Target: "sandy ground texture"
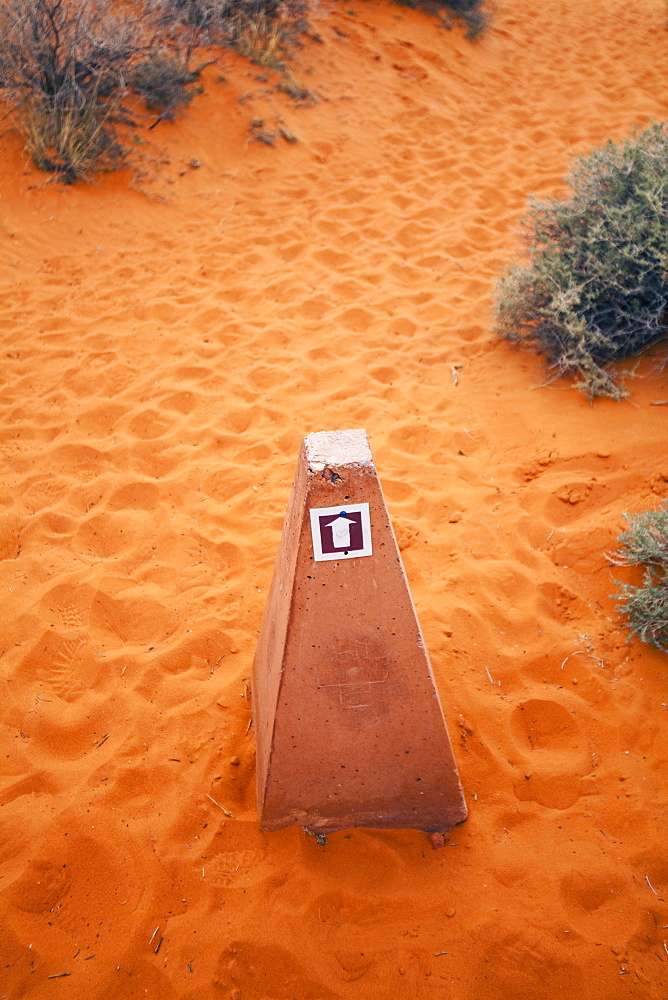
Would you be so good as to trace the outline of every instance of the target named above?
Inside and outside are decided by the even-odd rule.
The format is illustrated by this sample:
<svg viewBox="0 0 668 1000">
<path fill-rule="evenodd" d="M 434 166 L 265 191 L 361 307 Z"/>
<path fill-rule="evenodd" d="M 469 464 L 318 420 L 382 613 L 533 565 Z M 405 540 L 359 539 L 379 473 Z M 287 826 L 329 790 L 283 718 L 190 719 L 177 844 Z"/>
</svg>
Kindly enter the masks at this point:
<svg viewBox="0 0 668 1000">
<path fill-rule="evenodd" d="M 313 21 L 325 44 L 307 43 L 295 58 L 294 75 L 316 98 L 296 102 L 275 88 L 279 79 L 230 55 L 207 70 L 206 89 L 181 120 L 146 132 L 133 169 L 71 189 L 49 182 L 30 167 L 10 131 L 0 139 L 1 435 L 0 998 L 202 1000 L 551 1000 L 659 1000 L 668 996 L 668 855 L 666 851 L 668 659 L 627 637 L 610 595 L 620 573 L 605 558 L 625 524 L 622 514 L 656 506 L 668 490 L 667 417 L 668 377 L 651 356 L 639 365 L 629 401 L 590 403 L 565 381 L 542 387 L 542 361 L 492 339 L 494 281 L 521 246 L 517 226 L 529 193 L 558 194 L 573 157 L 667 115 L 668 39 L 660 0 L 498 0 L 489 33 L 474 45 L 415 11 L 374 1 L 350 0 Z M 295 827 L 265 836 L 257 828 L 248 680 L 299 443 L 307 431 L 367 428 L 432 658 L 471 815 L 437 851 L 422 832 L 357 830 L 335 833 L 324 848 Z M 298 136 L 270 147 L 247 139 L 252 118 Z"/>
</svg>

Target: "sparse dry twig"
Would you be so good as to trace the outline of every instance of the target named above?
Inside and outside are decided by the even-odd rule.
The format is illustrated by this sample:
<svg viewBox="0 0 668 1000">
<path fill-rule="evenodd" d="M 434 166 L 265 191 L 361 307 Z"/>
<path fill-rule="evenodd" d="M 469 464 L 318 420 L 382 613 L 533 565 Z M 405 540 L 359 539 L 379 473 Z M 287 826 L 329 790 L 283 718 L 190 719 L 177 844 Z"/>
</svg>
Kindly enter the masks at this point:
<svg viewBox="0 0 668 1000">
<path fill-rule="evenodd" d="M 222 810 L 225 815 L 230 818 L 235 818 L 234 814 L 230 811 L 224 806 L 217 801 L 210 795 L 207 793 L 205 793 L 207 798 L 209 798 L 212 803 Z"/>
<path fill-rule="evenodd" d="M 646 875 L 645 874 L 645 879 L 649 887 L 654 894 L 656 896 L 660 899 L 662 898 L 653 886 L 648 876 Z"/>
</svg>

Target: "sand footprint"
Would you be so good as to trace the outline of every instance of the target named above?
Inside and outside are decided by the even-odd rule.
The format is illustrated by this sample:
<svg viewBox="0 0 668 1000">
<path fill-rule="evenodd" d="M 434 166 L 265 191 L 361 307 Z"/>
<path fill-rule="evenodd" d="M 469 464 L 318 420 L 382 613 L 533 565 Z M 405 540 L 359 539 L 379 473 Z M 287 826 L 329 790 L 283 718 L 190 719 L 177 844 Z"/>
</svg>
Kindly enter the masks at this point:
<svg viewBox="0 0 668 1000">
<path fill-rule="evenodd" d="M 485 997 L 489 1000 L 506 1000 L 510 997 L 521 997 L 525 1000 L 539 1000 L 545 996 L 547 982 L 556 994 L 571 997 L 581 996 L 586 991 L 584 970 L 576 964 L 543 927 L 527 925 L 517 930 L 507 928 L 501 920 L 480 929 L 481 940 L 485 941 L 484 957 L 479 960 L 478 981 L 485 983 Z"/>
<path fill-rule="evenodd" d="M 218 888 L 233 888 L 244 889 L 258 884 L 271 877 L 275 870 L 270 860 L 267 862 L 266 837 L 258 829 L 255 823 L 249 823 L 238 820 L 232 823 L 226 823 L 215 839 L 215 851 L 207 851 L 207 856 L 204 866 L 207 880 Z"/>
<path fill-rule="evenodd" d="M 143 440 L 151 440 L 162 437 L 170 427 L 170 423 L 156 410 L 149 408 L 138 413 L 134 416 L 129 426 L 129 430 L 132 435 Z"/>
<path fill-rule="evenodd" d="M 46 507 L 51 506 L 63 497 L 67 489 L 67 485 L 65 481 L 56 477 L 41 477 L 32 481 L 21 492 L 21 501 L 28 511 L 33 514 Z"/>
<path fill-rule="evenodd" d="M 306 963 L 303 950 L 295 943 L 293 951 L 273 943 L 256 944 L 254 937 L 252 941 L 236 940 L 224 949 L 219 958 L 217 974 L 221 982 L 230 983 L 237 987 L 242 997 L 268 997 L 287 998 L 299 995 L 300 1000 L 335 1000 L 339 995 L 328 988 L 312 974 Z"/>
<path fill-rule="evenodd" d="M 534 801 L 549 808 L 565 809 L 573 805 L 582 794 L 582 777 L 591 772 L 592 768 L 590 752 L 575 713 L 560 703 L 549 699 L 530 699 L 516 706 L 510 717 L 510 726 L 513 740 L 523 759 L 524 775 L 515 782 L 515 791 L 519 800 Z"/>
<path fill-rule="evenodd" d="M 145 510 L 152 510 L 158 505 L 160 498 L 160 490 L 155 484 L 137 481 L 128 483 L 115 491 L 111 497 L 108 504 L 109 509 L 113 511 L 130 509 Z"/>
<path fill-rule="evenodd" d="M 105 453 L 93 447 L 76 443 L 64 445 L 54 450 L 51 455 L 53 466 L 58 468 L 63 475 L 72 477 L 81 482 L 88 482 L 108 470 L 108 461 Z"/>
<path fill-rule="evenodd" d="M 614 862 L 600 856 L 598 849 L 594 853 L 584 848 L 587 852 L 580 865 L 565 871 L 559 882 L 560 894 L 568 921 L 584 936 L 600 933 L 604 927 L 606 936 L 622 948 L 631 942 L 635 933 L 639 939 L 632 945 L 634 950 L 642 951 L 653 950 L 657 952 L 663 950 L 660 942 L 661 932 L 657 930 L 656 921 L 647 911 L 638 913 L 628 898 L 632 892 L 628 869 L 620 866 L 617 858 Z M 642 882 L 642 875 L 636 880 Z"/>
<path fill-rule="evenodd" d="M 38 914 L 53 910 L 70 889 L 70 876 L 64 864 L 55 865 L 53 861 L 46 859 L 36 859 L 29 864 L 13 887 L 12 901 L 15 908 L 24 912 Z"/>
<path fill-rule="evenodd" d="M 376 322 L 376 317 L 368 311 L 359 307 L 353 307 L 337 315 L 333 319 L 334 325 L 339 325 L 354 333 L 363 333 Z"/>
<path fill-rule="evenodd" d="M 178 615 L 160 587 L 153 585 L 150 597 L 145 586 L 135 585 L 123 577 L 107 579 L 96 593 L 91 604 L 90 616 L 91 630 L 97 641 L 110 643 L 117 647 L 124 643 L 139 644 L 157 644 L 166 640 L 177 629 Z"/>
<path fill-rule="evenodd" d="M 70 601 L 63 600 L 63 592 L 70 593 L 70 588 L 57 587 L 42 600 L 43 610 L 51 619 L 55 614 L 60 620 L 60 625 L 45 631 L 24 658 L 20 669 L 23 676 L 39 678 L 50 691 L 67 702 L 73 702 L 85 691 L 90 689 L 98 683 L 105 668 L 103 657 L 96 653 L 92 646 L 78 606 Z"/>
<path fill-rule="evenodd" d="M 92 752 L 101 744 L 109 730 L 116 707 L 108 700 L 89 692 L 71 692 L 75 697 L 69 705 L 65 698 L 44 697 L 39 703 L 39 710 L 26 717 L 25 727 L 31 741 L 30 746 L 34 761 L 38 764 L 43 760 L 44 766 L 52 767 L 59 763 L 77 760 Z"/>
<path fill-rule="evenodd" d="M 85 644 L 83 638 L 67 638 L 63 640 L 61 649 L 56 652 L 51 662 L 49 673 L 49 682 L 52 689 L 66 700 L 77 696 L 92 678 L 86 676 L 87 671 L 81 670 L 82 661 L 86 659 L 84 648 Z"/>
<path fill-rule="evenodd" d="M 119 422 L 126 412 L 126 408 L 122 406 L 115 406 L 110 403 L 105 405 L 93 408 L 82 413 L 78 421 L 78 425 L 82 434 L 86 434 L 99 439 L 105 439 L 113 436 Z"/>
<path fill-rule="evenodd" d="M 580 911 L 589 914 L 599 911 L 608 903 L 617 901 L 620 893 L 628 888 L 628 882 L 612 864 L 605 864 L 589 859 L 587 868 L 573 868 L 562 877 L 560 886 L 562 897 L 567 908 L 576 912 Z"/>
</svg>

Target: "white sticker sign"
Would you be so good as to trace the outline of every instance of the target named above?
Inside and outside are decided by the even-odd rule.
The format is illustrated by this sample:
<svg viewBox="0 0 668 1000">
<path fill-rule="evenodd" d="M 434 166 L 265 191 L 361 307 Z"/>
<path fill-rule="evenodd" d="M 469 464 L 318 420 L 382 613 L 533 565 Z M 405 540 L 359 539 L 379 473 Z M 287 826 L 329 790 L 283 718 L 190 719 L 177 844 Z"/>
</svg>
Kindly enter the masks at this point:
<svg viewBox="0 0 668 1000">
<path fill-rule="evenodd" d="M 314 557 L 314 561 L 343 560 L 372 554 L 372 546 L 369 507 L 369 503 L 355 504 L 344 504 L 343 505 L 323 508 L 314 508 L 310 510 L 310 515 Z"/>
</svg>

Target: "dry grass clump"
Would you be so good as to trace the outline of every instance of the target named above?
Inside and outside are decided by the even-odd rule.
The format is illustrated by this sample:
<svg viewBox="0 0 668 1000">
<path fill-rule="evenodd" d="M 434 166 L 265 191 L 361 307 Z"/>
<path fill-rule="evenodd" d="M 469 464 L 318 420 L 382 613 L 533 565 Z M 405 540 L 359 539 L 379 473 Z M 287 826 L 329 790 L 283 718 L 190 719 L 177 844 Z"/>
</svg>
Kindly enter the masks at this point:
<svg viewBox="0 0 668 1000">
<path fill-rule="evenodd" d="M 145 0 L 145 5 L 157 16 L 162 26 L 197 32 L 199 41 L 209 44 L 221 44 L 235 49 L 258 64 L 280 69 L 285 67 L 285 60 L 300 34 L 308 30 L 306 15 L 308 7 L 307 0 Z"/>
<path fill-rule="evenodd" d="M 113 105 L 98 100 L 96 95 L 90 102 L 83 103 L 81 107 L 50 107 L 39 101 L 29 102 L 21 129 L 25 137 L 25 148 L 38 168 L 58 175 L 64 183 L 70 184 L 96 170 L 113 170 L 124 162 L 124 151 L 117 139 L 113 114 Z"/>
<path fill-rule="evenodd" d="M 286 61 L 300 34 L 308 30 L 308 24 L 305 19 L 306 5 L 299 0 L 269 0 L 262 2 L 253 1 L 234 4 L 236 8 L 230 23 L 231 31 L 230 40 L 232 45 L 243 55 L 257 64 L 280 70 L 286 70 Z"/>
<path fill-rule="evenodd" d="M 619 583 L 621 593 L 612 596 L 620 603 L 619 611 L 628 617 L 631 634 L 638 634 L 642 641 L 650 643 L 668 652 L 668 507 L 665 502 L 663 508 L 625 517 L 629 524 L 629 529 L 618 537 L 623 546 L 609 558 L 616 564 L 627 566 L 642 565 L 644 569 L 642 587 Z"/>
<path fill-rule="evenodd" d="M 529 265 L 513 268 L 501 282 L 497 313 L 497 331 L 508 340 L 529 344 L 545 354 L 556 374 L 572 373 L 581 376 L 578 385 L 592 397 L 603 394 L 618 399 L 627 394 L 609 368 L 609 363 L 635 355 L 667 331 L 668 315 L 668 127 L 657 123 L 620 144 L 610 142 L 581 160 L 567 179 L 574 192 L 569 200 L 532 201 L 524 224 L 528 232 Z"/>
<path fill-rule="evenodd" d="M 176 114 L 190 103 L 198 91 L 195 85 L 201 71 L 201 66 L 194 70 L 190 69 L 188 59 L 178 52 L 173 52 L 166 49 L 157 49 L 135 67 L 130 80 L 132 88 L 144 101 L 148 109 L 159 113 L 162 119 L 171 120 Z"/>
</svg>

